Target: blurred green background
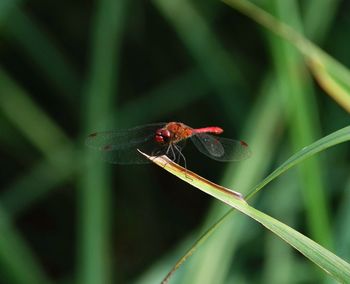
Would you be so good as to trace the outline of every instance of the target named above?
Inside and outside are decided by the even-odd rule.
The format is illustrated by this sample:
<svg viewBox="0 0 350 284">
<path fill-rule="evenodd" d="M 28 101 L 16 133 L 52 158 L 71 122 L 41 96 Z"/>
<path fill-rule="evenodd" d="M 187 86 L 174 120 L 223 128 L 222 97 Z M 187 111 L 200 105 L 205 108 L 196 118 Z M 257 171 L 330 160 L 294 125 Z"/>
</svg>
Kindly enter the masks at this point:
<svg viewBox="0 0 350 284">
<path fill-rule="evenodd" d="M 308 71 L 299 53 L 289 45 L 238 12 L 218 1 L 178 0 L 133 1 L 123 0 L 83 1 L 0 0 L 0 155 L 1 159 L 0 220 L 0 283 L 159 283 L 175 263 L 204 231 L 229 209 L 153 165 L 135 166 L 110 165 L 99 160 L 84 144 L 85 135 L 95 131 L 125 128 L 160 121 L 180 121 L 194 127 L 216 125 L 225 129 L 225 136 L 247 141 L 253 154 L 249 160 L 239 163 L 218 163 L 203 156 L 190 144 L 184 150 L 188 168 L 209 179 L 244 193 L 296 151 L 325 135 L 349 124 L 349 115 L 317 85 Z M 254 200 L 254 206 L 302 232 L 346 260 L 350 261 L 350 211 L 349 146 L 342 144 L 290 171 L 272 184 Z M 272 234 L 244 216 L 233 214 L 176 274 L 171 283 L 331 283 L 329 279 L 314 265 Z M 349 16 L 350 2 L 321 0 L 299 1 L 255 1 L 263 8 L 301 32 L 346 66 L 350 66 Z"/>
</svg>

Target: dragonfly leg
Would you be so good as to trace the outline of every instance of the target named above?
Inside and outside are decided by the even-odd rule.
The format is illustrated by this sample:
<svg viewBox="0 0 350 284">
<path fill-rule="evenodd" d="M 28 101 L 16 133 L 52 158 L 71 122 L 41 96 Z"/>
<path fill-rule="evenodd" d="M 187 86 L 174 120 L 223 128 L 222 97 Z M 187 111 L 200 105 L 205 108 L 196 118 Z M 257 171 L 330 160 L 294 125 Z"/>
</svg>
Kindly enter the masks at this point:
<svg viewBox="0 0 350 284">
<path fill-rule="evenodd" d="M 175 149 L 178 153 L 179 154 L 178 157 L 178 163 L 180 163 L 180 158 L 182 158 L 184 162 L 184 166 L 187 170 L 186 160 L 185 156 L 182 154 L 181 149 L 181 148 L 176 145 L 174 145 Z"/>
<path fill-rule="evenodd" d="M 183 156 L 181 153 L 181 152 L 176 144 L 175 146 L 174 144 L 175 150 L 176 151 L 179 153 L 176 158 L 176 163 L 179 164 L 180 164 L 182 156 Z"/>
<path fill-rule="evenodd" d="M 170 143 L 166 152 L 166 155 L 173 161 L 175 161 L 176 157 L 174 149 L 175 145 L 174 145 Z M 171 154 L 171 158 L 169 155 L 169 154 Z M 171 150 L 171 153 L 170 152 Z"/>
<path fill-rule="evenodd" d="M 187 174 L 187 165 L 185 156 L 182 154 L 181 149 L 179 146 L 175 145 L 174 146 L 176 150 L 179 154 L 178 159 L 179 160 L 178 163 L 180 163 L 180 158 L 182 158 L 184 162 L 185 173 L 185 177 L 192 180 Z"/>
</svg>

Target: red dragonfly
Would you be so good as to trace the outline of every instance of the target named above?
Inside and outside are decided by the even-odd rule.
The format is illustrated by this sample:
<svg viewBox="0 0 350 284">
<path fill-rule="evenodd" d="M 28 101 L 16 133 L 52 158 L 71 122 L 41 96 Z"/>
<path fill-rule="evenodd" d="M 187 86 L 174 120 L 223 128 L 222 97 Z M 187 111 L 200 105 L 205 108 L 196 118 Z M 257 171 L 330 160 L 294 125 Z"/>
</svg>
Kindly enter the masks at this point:
<svg viewBox="0 0 350 284">
<path fill-rule="evenodd" d="M 190 139 L 200 152 L 213 159 L 219 161 L 237 161 L 245 159 L 250 156 L 250 151 L 247 144 L 243 141 L 234 140 L 212 135 L 211 134 L 217 135 L 222 133 L 223 129 L 219 127 L 207 127 L 194 129 L 180 122 L 170 122 L 168 123 L 156 123 L 132 128 L 127 130 L 99 132 L 90 134 L 86 140 L 86 144 L 90 147 L 98 150 L 103 153 L 103 157 L 106 161 L 117 164 L 138 164 L 149 163 L 150 161 L 142 156 L 137 150 L 138 149 L 147 154 L 153 156 L 167 155 L 171 159 L 176 162 L 180 162 L 181 157 L 186 162 L 185 158 L 182 152 L 185 142 Z"/>
</svg>

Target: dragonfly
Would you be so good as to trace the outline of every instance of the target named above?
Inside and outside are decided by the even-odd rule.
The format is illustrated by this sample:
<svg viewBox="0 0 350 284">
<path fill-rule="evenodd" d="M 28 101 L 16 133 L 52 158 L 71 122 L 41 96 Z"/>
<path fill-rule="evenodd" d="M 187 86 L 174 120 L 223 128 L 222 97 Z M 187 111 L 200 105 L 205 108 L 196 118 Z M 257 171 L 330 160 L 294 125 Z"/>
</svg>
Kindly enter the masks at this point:
<svg viewBox="0 0 350 284">
<path fill-rule="evenodd" d="M 144 157 L 136 150 L 139 150 L 151 156 L 158 156 L 165 155 L 175 162 L 184 161 L 186 166 L 186 159 L 182 152 L 185 145 L 186 141 L 191 140 L 195 146 L 200 152 L 214 160 L 223 162 L 244 160 L 250 156 L 250 151 L 248 145 L 243 141 L 225 138 L 218 136 L 223 132 L 222 128 L 214 126 L 199 128 L 193 128 L 181 122 L 170 122 L 166 123 L 155 123 L 136 127 L 124 130 L 97 132 L 88 135 L 86 142 L 86 146 L 102 152 L 102 158 L 108 162 L 116 164 L 143 164 L 152 162 Z"/>
</svg>

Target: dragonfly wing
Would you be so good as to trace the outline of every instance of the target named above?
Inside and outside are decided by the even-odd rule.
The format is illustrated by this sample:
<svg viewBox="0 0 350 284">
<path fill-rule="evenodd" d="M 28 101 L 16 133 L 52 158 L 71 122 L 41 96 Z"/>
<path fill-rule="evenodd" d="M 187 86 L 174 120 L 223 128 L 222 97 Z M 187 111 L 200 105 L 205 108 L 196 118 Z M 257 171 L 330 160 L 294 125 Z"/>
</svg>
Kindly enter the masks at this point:
<svg viewBox="0 0 350 284">
<path fill-rule="evenodd" d="M 86 145 L 94 149 L 101 151 L 103 159 L 111 163 L 120 164 L 137 164 L 148 163 L 149 161 L 136 150 L 139 149 L 147 154 L 152 155 L 155 151 L 160 152 L 163 150 L 161 146 L 154 141 L 154 137 L 156 130 L 163 127 L 166 123 L 158 123 L 132 128 L 127 130 L 99 132 L 93 133 L 88 136 L 86 140 Z"/>
<path fill-rule="evenodd" d="M 192 136 L 191 139 L 194 144 L 200 152 L 213 159 L 219 161 L 238 161 L 246 159 L 250 156 L 250 151 L 248 146 L 245 142 L 226 138 L 219 137 L 204 133 L 200 133 Z"/>
<path fill-rule="evenodd" d="M 96 132 L 89 135 L 85 141 L 86 145 L 92 148 L 103 151 L 108 150 L 112 150 L 123 149 L 137 146 L 148 141 L 152 137 L 154 137 L 156 130 L 163 127 L 166 123 L 158 123 L 142 126 L 136 127 L 126 130 L 112 131 Z"/>
<path fill-rule="evenodd" d="M 157 156 L 165 154 L 167 147 L 158 145 L 154 142 L 153 137 L 143 143 L 137 147 L 121 148 L 110 150 L 106 150 L 102 151 L 102 159 L 110 163 L 117 164 L 143 164 L 150 163 L 151 161 L 138 152 L 137 149 L 149 155 L 153 156 Z"/>
<path fill-rule="evenodd" d="M 221 157 L 224 153 L 224 149 L 221 144 L 214 136 L 204 133 L 194 135 L 190 137 L 192 141 L 199 151 L 208 156 L 212 158 L 218 157 L 217 158 Z"/>
</svg>

